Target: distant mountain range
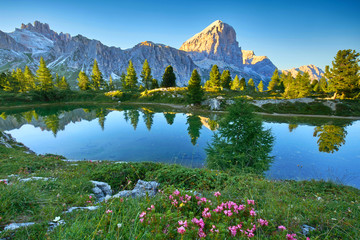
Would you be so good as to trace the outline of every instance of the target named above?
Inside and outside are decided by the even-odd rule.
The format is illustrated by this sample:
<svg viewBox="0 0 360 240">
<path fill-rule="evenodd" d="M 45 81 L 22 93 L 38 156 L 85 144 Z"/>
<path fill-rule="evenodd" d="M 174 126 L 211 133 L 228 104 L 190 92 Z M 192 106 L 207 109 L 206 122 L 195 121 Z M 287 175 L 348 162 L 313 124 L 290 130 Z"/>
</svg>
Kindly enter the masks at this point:
<svg viewBox="0 0 360 240">
<path fill-rule="evenodd" d="M 162 44 L 158 44 L 148 41 L 140 43 L 132 48 L 124 50 L 116 47 L 108 47 L 97 40 L 89 39 L 81 35 L 73 36 L 66 33 L 58 33 L 50 29 L 48 24 L 36 21 L 32 24 L 22 24 L 20 29 L 16 28 L 14 32 L 8 33 L 0 31 L 0 71 L 5 71 L 17 68 L 23 68 L 27 65 L 36 72 L 41 55 L 45 59 L 49 68 L 53 71 L 66 76 L 72 85 L 76 85 L 76 80 L 80 69 L 90 74 L 94 58 L 98 61 L 100 69 L 107 81 L 110 75 L 117 80 L 122 72 L 126 72 L 129 60 L 133 61 L 136 72 L 139 77 L 144 59 L 148 60 L 154 78 L 161 80 L 164 70 L 168 65 L 172 65 L 177 78 L 177 84 L 181 86 L 187 84 L 193 70 L 198 69 L 202 75 L 203 81 L 207 80 L 212 65 L 217 64 L 221 71 L 229 68 L 234 78 L 235 74 L 246 79 L 253 78 L 257 84 L 262 79 L 265 84 L 269 81 L 276 67 L 267 56 L 256 56 L 253 51 L 241 49 L 236 39 L 236 32 L 231 26 L 218 20 L 210 25 L 202 31 L 183 43 L 179 50 Z M 296 75 L 297 71 L 309 72 L 311 79 L 319 79 L 323 73 L 321 69 L 313 65 L 308 65 L 283 71 Z"/>
</svg>

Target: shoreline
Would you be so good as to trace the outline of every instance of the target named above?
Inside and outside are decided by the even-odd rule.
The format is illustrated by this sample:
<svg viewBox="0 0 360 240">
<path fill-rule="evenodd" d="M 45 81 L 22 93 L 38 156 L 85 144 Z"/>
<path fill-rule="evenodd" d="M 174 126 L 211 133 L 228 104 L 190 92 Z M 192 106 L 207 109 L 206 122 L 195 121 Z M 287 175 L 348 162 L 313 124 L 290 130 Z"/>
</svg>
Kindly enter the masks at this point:
<svg viewBox="0 0 360 240">
<path fill-rule="evenodd" d="M 114 102 L 96 102 L 86 101 L 84 102 L 78 101 L 74 102 L 58 102 L 48 103 L 30 104 L 26 104 L 10 106 L 0 106 L 0 110 L 5 110 L 28 108 L 54 106 L 80 105 L 148 105 L 161 106 L 173 108 L 179 110 L 195 111 L 199 112 L 218 113 L 223 113 L 227 112 L 223 110 L 218 111 L 189 107 L 185 107 L 187 106 L 182 104 L 168 103 L 144 102 L 120 102 L 122 103 Z M 320 118 L 337 119 L 360 120 L 360 116 L 347 116 L 325 115 L 307 114 L 285 113 L 273 113 L 259 112 L 255 112 L 256 114 L 264 116 L 283 117 L 303 117 Z"/>
</svg>

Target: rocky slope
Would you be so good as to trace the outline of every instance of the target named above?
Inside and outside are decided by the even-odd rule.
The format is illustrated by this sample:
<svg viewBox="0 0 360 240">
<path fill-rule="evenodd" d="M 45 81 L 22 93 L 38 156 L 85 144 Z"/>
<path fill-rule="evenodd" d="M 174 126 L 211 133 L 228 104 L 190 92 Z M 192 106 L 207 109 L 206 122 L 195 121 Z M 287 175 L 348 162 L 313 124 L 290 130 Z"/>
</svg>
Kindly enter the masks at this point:
<svg viewBox="0 0 360 240">
<path fill-rule="evenodd" d="M 193 70 L 198 68 L 205 82 L 213 64 L 217 64 L 221 71 L 228 68 L 234 77 L 237 74 L 247 79 L 252 78 L 257 82 L 261 80 L 267 83 L 276 67 L 266 56 L 256 56 L 253 51 L 242 50 L 236 39 L 236 32 L 231 26 L 218 20 L 188 40 L 178 49 L 148 41 L 140 43 L 132 48 L 126 50 L 116 47 L 109 47 L 96 40 L 79 35 L 75 36 L 65 33 L 58 33 L 50 29 L 49 25 L 37 21 L 32 24 L 22 24 L 21 28 L 9 33 L 0 32 L 0 71 L 6 71 L 18 67 L 23 68 L 27 64 L 33 71 L 37 69 L 40 57 L 44 57 L 51 70 L 67 77 L 71 84 L 75 86 L 78 73 L 83 70 L 90 74 L 94 59 L 97 59 L 100 68 L 106 80 L 111 76 L 115 79 L 119 78 L 122 72 L 126 72 L 128 61 L 132 60 L 138 76 L 141 72 L 143 61 L 147 59 L 152 69 L 153 77 L 160 81 L 165 68 L 169 65 L 173 66 L 177 79 L 177 84 L 181 86 L 187 84 Z"/>
<path fill-rule="evenodd" d="M 310 64 L 311 65 L 305 65 L 298 68 L 294 68 L 286 70 L 282 70 L 283 73 L 287 74 L 290 72 L 294 78 L 298 73 L 299 72 L 303 73 L 305 72 L 309 73 L 311 81 L 315 80 L 319 80 L 320 78 L 324 76 L 324 71 L 318 67 L 314 65 Z"/>
</svg>

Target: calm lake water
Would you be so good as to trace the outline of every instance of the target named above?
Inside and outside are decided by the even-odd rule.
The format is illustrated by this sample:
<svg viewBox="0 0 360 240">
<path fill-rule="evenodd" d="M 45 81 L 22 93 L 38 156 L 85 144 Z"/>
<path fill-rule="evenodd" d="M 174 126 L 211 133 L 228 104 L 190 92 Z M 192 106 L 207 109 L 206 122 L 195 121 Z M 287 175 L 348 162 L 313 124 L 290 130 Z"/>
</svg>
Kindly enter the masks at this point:
<svg viewBox="0 0 360 240">
<path fill-rule="evenodd" d="M 204 150 L 211 141 L 216 123 L 221 117 L 213 114 L 206 116 L 199 116 L 185 113 L 161 112 L 146 108 L 133 109 L 85 108 L 73 108 L 66 109 L 56 108 L 38 109 L 29 111 L 3 112 L 0 116 L 0 130 L 9 133 L 36 153 L 40 154 L 51 153 L 63 155 L 69 159 L 80 160 L 112 160 L 137 162 L 144 161 L 175 163 L 193 167 L 202 167 L 205 163 L 206 154 Z M 275 158 L 266 174 L 270 179 L 326 179 L 360 188 L 360 121 L 337 120 L 312 118 L 292 118 L 264 117 L 263 127 L 271 130 L 275 138 L 272 154 Z"/>
</svg>

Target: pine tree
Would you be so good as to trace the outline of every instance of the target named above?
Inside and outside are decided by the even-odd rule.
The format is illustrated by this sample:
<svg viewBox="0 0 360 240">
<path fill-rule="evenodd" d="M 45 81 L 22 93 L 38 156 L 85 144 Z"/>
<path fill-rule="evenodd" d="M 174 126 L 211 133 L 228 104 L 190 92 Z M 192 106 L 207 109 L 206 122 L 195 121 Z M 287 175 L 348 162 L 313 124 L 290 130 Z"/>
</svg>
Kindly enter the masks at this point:
<svg viewBox="0 0 360 240">
<path fill-rule="evenodd" d="M 230 89 L 230 85 L 232 80 L 230 73 L 230 71 L 228 70 L 224 70 L 221 76 L 221 78 L 220 83 L 221 81 L 221 86 L 226 89 Z"/>
<path fill-rule="evenodd" d="M 232 82 L 231 86 L 231 90 L 236 90 L 236 91 L 240 90 L 240 80 L 238 76 L 237 74 Z"/>
<path fill-rule="evenodd" d="M 257 87 L 259 92 L 263 92 L 264 90 L 264 85 L 262 80 L 261 80 L 258 85 Z"/>
<path fill-rule="evenodd" d="M 9 72 L 6 76 L 6 77 L 3 89 L 8 92 L 18 92 L 19 90 L 19 84 L 16 77 L 16 73 L 14 69 L 11 74 Z"/>
<path fill-rule="evenodd" d="M 329 84 L 329 90 L 334 91 L 334 98 L 336 98 L 338 94 L 342 94 L 345 96 L 350 94 L 356 89 L 360 87 L 359 84 L 360 78 L 359 69 L 360 71 L 359 63 L 359 59 L 360 54 L 353 50 L 349 49 L 347 50 L 339 50 L 332 63 L 332 68 L 329 68 L 329 66 L 326 66 L 325 71 L 325 76 L 328 80 Z"/>
<path fill-rule="evenodd" d="M 188 93 L 187 95 L 189 103 L 196 104 L 197 104 L 201 103 L 204 94 L 203 90 L 201 86 L 201 77 L 198 73 L 196 69 L 194 69 L 192 73 L 191 77 L 188 84 Z"/>
<path fill-rule="evenodd" d="M 77 79 L 79 88 L 81 89 L 79 90 L 85 91 L 90 89 L 90 82 L 88 77 L 84 71 L 80 71 Z"/>
<path fill-rule="evenodd" d="M 126 89 L 127 88 L 126 85 L 126 75 L 123 71 L 120 77 L 120 81 L 122 89 Z"/>
<path fill-rule="evenodd" d="M 25 66 L 24 75 L 25 80 L 26 84 L 26 91 L 32 90 L 36 88 L 36 85 L 35 78 L 32 72 L 28 66 Z"/>
<path fill-rule="evenodd" d="M 213 65 L 212 69 L 211 69 L 209 81 L 210 87 L 217 89 L 219 89 L 221 85 L 220 81 L 221 79 L 221 77 L 218 66 L 217 65 Z"/>
<path fill-rule="evenodd" d="M 137 87 L 138 82 L 136 72 L 133 65 L 132 61 L 130 59 L 129 64 L 127 69 L 127 73 L 125 79 L 126 84 L 126 88 L 131 89 L 136 89 Z"/>
<path fill-rule="evenodd" d="M 300 81 L 297 81 L 296 83 L 298 87 L 298 93 L 297 97 L 301 98 L 305 97 L 309 95 L 311 91 L 310 78 L 310 77 L 309 73 L 305 72 L 301 75 Z"/>
<path fill-rule="evenodd" d="M 70 87 L 65 77 L 66 76 L 63 76 L 58 86 L 59 89 L 64 90 L 69 90 L 70 88 Z"/>
<path fill-rule="evenodd" d="M 109 81 L 109 89 L 110 91 L 115 89 L 112 77 L 110 74 Z"/>
<path fill-rule="evenodd" d="M 17 67 L 15 76 L 17 81 L 19 85 L 19 92 L 25 92 L 26 90 L 26 82 L 24 74 L 20 68 L 18 68 Z"/>
<path fill-rule="evenodd" d="M 155 89 L 160 87 L 159 86 L 157 79 L 152 79 L 151 85 L 151 89 Z"/>
<path fill-rule="evenodd" d="M 176 87 L 176 77 L 173 71 L 173 68 L 170 64 L 168 67 L 167 66 L 163 75 L 162 80 L 161 87 L 166 87 L 164 88 L 172 87 Z"/>
<path fill-rule="evenodd" d="M 97 59 L 94 59 L 94 63 L 93 65 L 91 78 L 92 86 L 93 90 L 100 90 L 104 89 L 105 85 L 105 82 L 102 75 L 101 70 L 100 72 L 98 64 L 96 60 Z"/>
<path fill-rule="evenodd" d="M 140 77 L 144 87 L 146 88 L 144 89 L 151 89 L 152 81 L 151 69 L 148 63 L 147 59 L 145 59 L 142 70 Z"/>
<path fill-rule="evenodd" d="M 245 78 L 241 78 L 240 81 L 240 91 L 242 91 L 246 90 L 247 86 L 246 85 Z"/>
<path fill-rule="evenodd" d="M 272 77 L 271 76 L 271 81 L 270 81 L 267 89 L 270 91 L 274 91 L 279 90 L 278 88 L 280 81 L 279 72 L 278 74 L 278 69 L 275 69 L 275 70 Z"/>
<path fill-rule="evenodd" d="M 61 80 L 57 72 L 54 80 L 54 85 L 56 88 L 60 88 L 59 87 Z"/>
<path fill-rule="evenodd" d="M 250 78 L 248 82 L 248 86 L 247 84 L 248 88 L 247 86 L 248 90 L 253 91 L 257 90 L 256 89 L 255 86 L 255 84 L 252 78 Z"/>
<path fill-rule="evenodd" d="M 326 77 L 322 77 L 319 81 L 319 92 L 323 92 L 321 93 L 327 92 L 328 86 L 328 84 L 325 78 Z"/>
<path fill-rule="evenodd" d="M 53 81 L 52 83 L 53 78 L 51 74 L 49 69 L 48 69 L 44 60 L 42 56 L 41 58 L 39 67 L 36 73 L 36 77 L 38 82 L 39 82 L 40 88 L 40 90 L 47 91 L 52 90 L 53 88 Z"/>
</svg>

